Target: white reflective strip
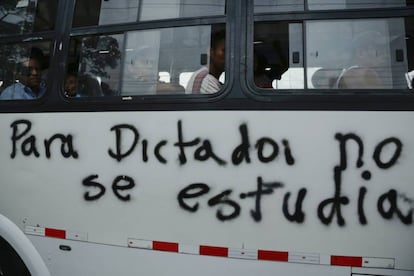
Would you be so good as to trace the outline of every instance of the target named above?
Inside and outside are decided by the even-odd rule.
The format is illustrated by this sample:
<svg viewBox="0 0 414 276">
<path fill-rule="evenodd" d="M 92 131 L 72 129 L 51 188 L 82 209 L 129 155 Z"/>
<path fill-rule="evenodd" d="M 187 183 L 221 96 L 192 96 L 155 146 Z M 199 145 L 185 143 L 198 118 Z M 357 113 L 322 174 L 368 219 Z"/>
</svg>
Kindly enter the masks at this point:
<svg viewBox="0 0 414 276">
<path fill-rule="evenodd" d="M 311 253 L 304 253 L 294 252 L 290 253 L 290 251 L 288 257 L 288 262 L 299 263 L 306 263 L 319 264 L 320 261 L 319 254 Z"/>
<path fill-rule="evenodd" d="M 179 253 L 188 254 L 199 255 L 199 246 L 195 246 L 186 244 L 179 244 L 179 248 L 178 249 Z"/>
<path fill-rule="evenodd" d="M 88 236 L 87 233 L 75 232 L 70 231 L 66 231 L 66 239 L 73 240 L 83 241 L 87 241 L 88 240 Z"/>
<path fill-rule="evenodd" d="M 319 263 L 325 265 L 330 265 L 331 263 L 331 255 L 321 254 L 319 256 Z"/>
<path fill-rule="evenodd" d="M 153 242 L 151 241 L 145 240 L 131 239 L 129 238 L 127 242 L 128 242 L 128 247 L 138 248 L 147 249 L 153 249 Z"/>
<path fill-rule="evenodd" d="M 252 259 L 257 260 L 258 258 L 258 251 L 256 250 L 235 249 L 234 249 L 230 248 L 228 252 L 228 257 L 232 258 L 247 259 Z"/>
<path fill-rule="evenodd" d="M 362 267 L 381 268 L 394 268 L 395 266 L 395 260 L 390 258 L 385 258 L 367 257 L 363 257 L 362 262 Z"/>
<path fill-rule="evenodd" d="M 362 257 L 346 256 L 333 256 L 326 254 L 295 252 L 288 252 L 288 262 L 295 263 L 329 265 L 335 265 L 331 258 L 340 258 L 339 262 L 342 263 L 336 265 L 345 265 L 353 266 L 348 259 L 358 258 L 360 262 L 362 258 L 362 267 L 371 268 L 386 268 L 390 269 L 395 268 L 395 259 L 391 258 Z M 229 251 L 226 257 L 232 258 L 254 260 L 259 260 L 259 250 L 243 249 L 229 248 L 225 248 Z M 154 241 L 153 241 L 139 239 L 127 238 L 128 247 L 153 250 L 154 249 Z M 178 244 L 178 253 L 196 255 L 202 255 L 200 252 L 200 246 L 196 246 L 187 244 Z M 87 233 L 79 233 L 67 232 L 67 239 L 74 239 L 87 241 Z M 37 235 L 44 235 L 44 228 L 36 227 L 26 227 L 26 233 L 33 233 Z M 276 258 L 268 260 L 281 261 L 287 261 Z M 214 246 L 203 245 L 206 247 L 212 247 L 214 250 Z M 206 256 L 210 254 L 202 254 Z M 219 248 L 224 249 L 224 246 Z M 155 243 L 162 243 L 156 241 Z"/>
<path fill-rule="evenodd" d="M 45 228 L 39 227 L 30 226 L 26 226 L 25 229 L 25 233 L 30 235 L 45 236 Z"/>
</svg>

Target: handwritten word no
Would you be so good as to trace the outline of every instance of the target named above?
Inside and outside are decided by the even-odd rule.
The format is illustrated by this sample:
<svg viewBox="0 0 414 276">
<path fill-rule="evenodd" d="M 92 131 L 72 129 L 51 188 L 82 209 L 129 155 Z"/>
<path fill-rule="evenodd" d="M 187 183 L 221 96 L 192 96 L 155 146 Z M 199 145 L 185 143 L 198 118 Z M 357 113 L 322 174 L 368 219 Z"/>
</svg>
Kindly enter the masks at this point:
<svg viewBox="0 0 414 276">
<path fill-rule="evenodd" d="M 318 208 L 318 215 L 323 224 L 330 224 L 336 215 L 338 226 L 345 226 L 345 220 L 341 212 L 342 205 L 347 205 L 350 201 L 348 197 L 341 194 L 342 178 L 343 174 L 348 168 L 348 157 L 349 153 L 347 149 L 347 145 L 349 141 L 353 141 L 358 146 L 356 165 L 357 168 L 362 168 L 364 164 L 363 158 L 364 152 L 364 145 L 362 140 L 358 135 L 350 133 L 346 134 L 336 133 L 335 138 L 339 144 L 339 152 L 340 160 L 338 165 L 334 167 L 334 194 L 332 198 L 329 198 L 321 202 Z M 401 154 L 403 145 L 401 141 L 395 137 L 390 137 L 380 142 L 375 148 L 372 157 L 377 167 L 384 170 L 392 168 L 395 165 Z M 391 219 L 396 215 L 405 224 L 409 225 L 413 223 L 413 208 L 410 209 L 407 214 L 403 214 L 399 207 L 397 202 L 398 194 L 395 189 L 391 189 L 381 195 L 377 202 L 377 208 L 382 217 L 386 219 Z M 367 187 L 363 186 L 359 188 L 358 199 L 358 210 L 359 222 L 363 225 L 367 224 L 367 219 L 364 210 L 364 202 L 367 191 Z M 362 170 L 361 177 L 368 182 L 372 177 L 371 172 L 367 170 Z M 392 147 L 393 152 L 389 159 L 384 158 L 383 153 L 384 149 Z"/>
</svg>

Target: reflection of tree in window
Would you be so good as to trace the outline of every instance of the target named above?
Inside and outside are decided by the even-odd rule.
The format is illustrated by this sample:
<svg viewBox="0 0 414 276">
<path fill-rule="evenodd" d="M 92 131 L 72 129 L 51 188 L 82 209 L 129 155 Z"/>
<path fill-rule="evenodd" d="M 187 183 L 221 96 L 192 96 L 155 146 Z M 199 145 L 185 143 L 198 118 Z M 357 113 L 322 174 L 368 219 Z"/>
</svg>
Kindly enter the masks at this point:
<svg viewBox="0 0 414 276">
<path fill-rule="evenodd" d="M 36 1 L 24 1 L 10 0 L 1 1 L 3 2 L 0 8 L 0 33 L 5 34 L 3 33 L 9 34 L 24 33 L 29 32 L 33 30 L 34 16 L 36 5 Z"/>
<path fill-rule="evenodd" d="M 10 34 L 29 33 L 33 31 L 44 31 L 53 29 L 56 17 L 57 4 L 57 0 L 39 0 L 35 1 L 33 0 L 2 0 L 0 7 L 0 34 Z"/>
<path fill-rule="evenodd" d="M 18 80 L 17 76 L 19 72 L 20 66 L 21 61 L 29 57 L 30 53 L 31 46 L 22 44 L 12 44 L 10 45 L 5 45 L 0 48 L 0 64 L 2 64 L 0 71 L 0 78 L 3 83 L 0 88 L 0 92 L 5 88 L 13 84 Z M 39 48 L 32 48 L 39 51 Z M 39 61 L 43 62 L 43 59 L 39 59 Z M 45 69 L 42 65 L 42 70 Z"/>
<path fill-rule="evenodd" d="M 79 79 L 79 87 L 81 95 L 94 96 L 111 95 L 115 94 L 114 87 L 111 88 L 108 84 L 102 82 L 102 79 L 110 80 L 113 75 L 107 72 L 112 69 L 117 69 L 121 58 L 121 52 L 118 40 L 110 36 L 101 36 L 103 37 L 95 36 L 84 38 L 82 42 L 81 59 Z"/>
</svg>

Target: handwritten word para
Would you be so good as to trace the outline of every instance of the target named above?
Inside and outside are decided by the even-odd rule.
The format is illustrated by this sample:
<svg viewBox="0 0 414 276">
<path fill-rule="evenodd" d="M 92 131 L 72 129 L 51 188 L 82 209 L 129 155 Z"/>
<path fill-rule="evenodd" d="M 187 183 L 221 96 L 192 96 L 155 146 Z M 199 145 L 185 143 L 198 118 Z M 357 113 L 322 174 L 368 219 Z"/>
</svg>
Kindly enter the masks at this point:
<svg viewBox="0 0 414 276">
<path fill-rule="evenodd" d="M 233 149 L 231 155 L 226 158 L 223 157 L 215 151 L 212 142 L 208 139 L 203 139 L 199 137 L 194 137 L 188 138 L 185 134 L 181 120 L 177 121 L 177 140 L 172 145 L 178 149 L 177 155 L 181 166 L 188 163 L 190 147 L 193 149 L 192 154 L 193 160 L 200 161 L 212 160 L 222 167 L 231 161 L 233 165 L 247 164 L 251 163 L 251 154 L 252 148 L 256 153 L 257 157 L 260 162 L 265 163 L 274 162 L 279 155 L 282 149 L 285 161 L 289 165 L 294 165 L 295 161 L 288 139 L 282 139 L 281 143 L 270 137 L 261 137 L 254 142 L 254 149 L 250 138 L 248 126 L 244 124 L 239 125 L 240 141 Z M 120 162 L 133 153 L 138 145 L 141 144 L 141 154 L 143 162 L 148 162 L 150 152 L 152 152 L 156 160 L 160 163 L 167 164 L 168 160 L 162 153 L 163 148 L 169 145 L 169 141 L 165 140 L 157 141 L 152 149 L 149 149 L 149 140 L 145 138 L 141 139 L 140 134 L 137 128 L 128 124 L 120 124 L 112 127 L 111 129 L 115 134 L 115 147 L 109 149 L 108 153 L 110 157 Z M 125 135 L 132 135 L 133 139 L 129 143 L 129 145 L 125 146 L 126 142 Z"/>
<path fill-rule="evenodd" d="M 32 127 L 32 123 L 27 120 L 16 120 L 11 124 L 12 132 L 11 140 L 12 142 L 12 151 L 10 155 L 12 159 L 16 157 L 18 147 L 24 156 L 35 156 L 36 158 L 40 157 L 38 138 L 34 135 L 30 133 Z M 56 143 L 60 144 L 61 155 L 65 158 L 71 158 L 78 159 L 78 152 L 74 148 L 72 135 L 66 135 L 58 133 L 53 135 L 49 138 L 43 140 L 43 146 L 44 154 L 48 159 L 52 157 L 51 151 L 52 145 Z"/>
</svg>

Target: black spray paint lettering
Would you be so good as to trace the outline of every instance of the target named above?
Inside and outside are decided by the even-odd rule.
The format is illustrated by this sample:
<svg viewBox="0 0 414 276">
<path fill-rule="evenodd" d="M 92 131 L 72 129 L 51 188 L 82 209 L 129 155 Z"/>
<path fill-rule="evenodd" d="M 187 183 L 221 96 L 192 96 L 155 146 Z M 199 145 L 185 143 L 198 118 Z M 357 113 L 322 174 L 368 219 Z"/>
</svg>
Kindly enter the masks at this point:
<svg viewBox="0 0 414 276">
<path fill-rule="evenodd" d="M 317 213 L 319 218 L 323 224 L 330 225 L 335 216 L 339 226 L 345 226 L 345 221 L 341 211 L 342 205 L 346 205 L 350 202 L 349 198 L 341 194 L 342 180 L 342 173 L 348 169 L 348 159 L 347 142 L 351 141 L 355 142 L 358 148 L 356 166 L 359 169 L 363 167 L 364 144 L 361 138 L 355 134 L 348 134 L 344 135 L 339 133 L 334 137 L 339 141 L 340 160 L 339 164 L 334 167 L 334 179 L 335 189 L 334 196 L 323 201 L 319 204 Z M 376 165 L 381 169 L 389 169 L 397 163 L 402 151 L 402 142 L 397 138 L 391 137 L 382 141 L 376 146 L 372 157 Z M 412 225 L 413 209 L 410 209 L 406 215 L 403 215 L 397 204 L 397 193 L 394 189 L 382 195 L 378 200 L 377 208 L 381 216 L 386 219 L 391 219 L 395 213 L 403 224 Z M 359 188 L 357 207 L 359 221 L 362 226 L 368 223 L 364 210 L 364 200 L 368 190 L 365 186 Z M 388 161 L 383 156 L 384 149 L 394 145 L 394 150 Z M 361 176 L 365 181 L 369 181 L 372 177 L 371 172 L 367 170 L 363 170 Z M 386 200 L 389 204 L 389 208 L 385 211 L 384 203 Z"/>
<path fill-rule="evenodd" d="M 11 124 L 12 132 L 11 140 L 12 142 L 12 151 L 10 156 L 12 159 L 16 157 L 19 146 L 21 153 L 25 156 L 29 156 L 33 155 L 37 158 L 40 157 L 40 153 L 38 149 L 37 140 L 36 136 L 30 133 L 32 127 L 32 123 L 27 120 L 16 120 Z M 58 133 L 53 135 L 48 139 L 44 139 L 44 153 L 46 158 L 50 159 L 52 155 L 51 149 L 55 143 L 60 144 L 60 149 L 61 155 L 65 158 L 72 158 L 77 159 L 79 156 L 77 151 L 75 150 L 73 142 L 73 136 Z"/>
<path fill-rule="evenodd" d="M 219 204 L 219 208 L 216 213 L 216 217 L 221 221 L 225 221 L 230 220 L 237 218 L 240 214 L 241 208 L 239 204 L 235 201 L 229 198 L 232 192 L 231 188 L 224 191 L 210 198 L 207 202 L 208 206 L 213 207 Z M 199 208 L 200 203 L 198 201 L 190 206 L 189 200 L 198 198 L 210 192 L 210 187 L 204 183 L 194 183 L 189 185 L 183 189 L 178 193 L 177 200 L 180 207 L 185 210 L 190 212 L 195 213 Z M 224 213 L 224 209 L 228 209 L 230 206 L 231 212 Z"/>
<path fill-rule="evenodd" d="M 187 163 L 186 151 L 184 150 L 188 147 L 196 146 L 200 143 L 201 139 L 197 137 L 191 140 L 184 139 L 183 129 L 181 120 L 179 120 L 177 124 L 178 140 L 174 145 L 179 148 L 179 159 L 181 166 Z M 202 142 L 202 146 L 198 147 L 194 153 L 194 160 L 205 161 L 211 158 L 215 161 L 220 165 L 224 165 L 227 163 L 223 159 L 217 156 L 214 152 L 210 141 L 206 139 Z"/>
<path fill-rule="evenodd" d="M 406 215 L 404 215 L 398 206 L 398 200 L 397 202 L 398 196 L 396 190 L 392 189 L 391 189 L 386 193 L 385 193 L 378 199 L 377 206 L 379 212 L 382 216 L 383 218 L 387 219 L 391 219 L 394 217 L 395 213 L 399 219 L 405 224 L 409 225 L 413 223 L 413 210 L 412 206 Z M 383 204 L 386 202 L 388 203 L 387 205 Z M 388 204 L 388 209 L 387 211 L 386 207 Z"/>
<path fill-rule="evenodd" d="M 251 163 L 250 151 L 251 147 L 249 132 L 248 128 L 246 124 L 239 125 L 239 130 L 241 138 L 240 144 L 233 150 L 231 159 L 234 165 L 238 165 L 244 162 L 247 163 Z M 268 163 L 274 161 L 277 157 L 279 153 L 279 146 L 276 141 L 269 137 L 262 137 L 257 140 L 255 146 L 257 153 L 258 158 L 260 162 L 264 163 Z M 282 145 L 284 146 L 284 150 L 285 160 L 288 165 L 294 165 L 295 161 L 288 140 L 282 139 Z M 264 152 L 266 146 L 272 148 L 271 153 L 266 156 Z"/>
<path fill-rule="evenodd" d="M 185 133 L 182 121 L 180 119 L 177 123 L 177 141 L 172 145 L 178 149 L 178 158 L 180 166 L 189 163 L 188 156 L 192 156 L 192 161 L 199 161 L 203 162 L 211 160 L 220 166 L 225 166 L 228 162 L 214 150 L 212 142 L 208 139 L 203 139 L 199 137 L 192 137 L 188 138 Z M 133 153 L 140 143 L 142 152 L 141 157 L 143 162 L 148 162 L 151 141 L 145 138 L 141 139 L 138 129 L 134 126 L 129 124 L 118 124 L 109 129 L 115 133 L 115 147 L 107 149 L 110 157 L 120 162 Z M 285 162 L 289 165 L 293 165 L 295 162 L 290 145 L 288 140 L 282 139 L 281 148 L 275 140 L 269 137 L 262 137 L 256 140 L 255 147 L 258 160 L 262 163 L 268 163 L 274 161 L 279 155 L 283 146 L 283 154 L 285 157 Z M 250 142 L 248 126 L 245 123 L 239 126 L 241 141 L 232 151 L 231 159 L 232 165 L 239 165 L 244 162 L 248 163 L 252 162 L 250 156 L 252 149 Z M 167 140 L 161 140 L 153 144 L 153 154 L 158 162 L 163 164 L 167 164 L 167 160 L 162 154 L 162 149 L 170 144 Z M 127 141 L 126 136 L 133 137 Z"/>
<path fill-rule="evenodd" d="M 289 206 L 288 202 L 291 194 L 290 192 L 287 192 L 284 197 L 283 206 L 283 211 L 284 215 L 288 220 L 292 222 L 303 223 L 305 220 L 305 213 L 302 211 L 303 201 L 307 193 L 307 189 L 305 188 L 301 188 L 298 193 L 297 199 L 295 205 L 295 211 L 292 215 L 289 211 Z"/>
<path fill-rule="evenodd" d="M 140 135 L 138 130 L 134 126 L 127 124 L 118 124 L 120 125 L 113 126 L 110 130 L 115 132 L 115 150 L 110 148 L 108 151 L 109 156 L 115 159 L 120 162 L 133 153 L 135 149 L 139 142 Z M 154 155 L 158 161 L 163 164 L 168 163 L 161 153 L 162 148 L 167 145 L 167 140 L 161 140 L 155 145 L 154 150 Z M 142 160 L 147 163 L 149 159 L 148 155 L 148 151 L 149 143 L 147 139 L 143 139 L 141 143 L 142 147 Z M 129 145 L 124 145 L 126 139 L 123 136 L 128 135 L 128 132 L 133 138 Z"/>
<path fill-rule="evenodd" d="M 262 177 L 258 177 L 257 182 L 257 189 L 258 190 L 240 194 L 240 198 L 243 199 L 249 197 L 255 197 L 255 209 L 249 211 L 252 217 L 256 222 L 261 221 L 262 217 L 261 206 L 261 200 L 263 195 L 268 195 L 273 194 L 274 190 L 278 188 L 282 188 L 283 184 L 279 182 L 274 182 L 264 183 Z"/>
<path fill-rule="evenodd" d="M 229 198 L 233 195 L 233 189 L 227 189 L 222 192 L 206 200 L 209 207 L 219 206 L 216 212 L 216 218 L 221 221 L 227 221 L 235 219 L 240 216 L 242 211 L 241 206 L 234 198 L 238 197 Z M 283 183 L 277 181 L 269 182 L 264 182 L 262 177 L 257 177 L 257 189 L 253 191 L 245 192 L 239 194 L 239 199 L 244 200 L 250 198 L 254 198 L 254 209 L 250 209 L 250 215 L 255 222 L 260 222 L 262 219 L 261 204 L 263 196 L 273 194 L 276 189 L 280 189 L 284 187 Z M 192 213 L 196 213 L 199 209 L 200 204 L 199 199 L 210 192 L 211 188 L 206 183 L 194 183 L 185 187 L 178 193 L 177 200 L 180 207 L 185 210 Z M 306 189 L 302 188 L 299 192 L 295 205 L 295 210 L 294 214 L 290 214 L 288 208 L 288 203 L 291 192 L 287 192 L 285 195 L 282 210 L 284 215 L 289 222 L 304 223 L 305 215 L 302 209 L 302 204 L 306 195 Z"/>
<path fill-rule="evenodd" d="M 196 198 L 208 193 L 210 189 L 208 185 L 204 183 L 194 183 L 189 185 L 185 188 L 180 191 L 177 198 L 178 200 L 179 205 L 185 210 L 189 211 L 190 212 L 195 212 L 197 211 L 199 207 L 199 203 L 197 201 L 193 206 L 189 205 L 186 201 L 186 199 L 189 199 Z"/>
<path fill-rule="evenodd" d="M 112 185 L 112 190 L 114 195 L 120 200 L 126 202 L 131 200 L 131 195 L 127 192 L 135 187 L 135 182 L 133 178 L 125 175 L 121 175 L 114 178 Z M 96 181 L 99 177 L 96 173 L 87 177 L 82 181 L 82 185 L 87 188 L 90 188 L 84 194 L 84 199 L 87 201 L 95 201 L 99 199 L 105 195 L 106 189 L 104 185 L 97 181 Z"/>
</svg>

